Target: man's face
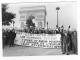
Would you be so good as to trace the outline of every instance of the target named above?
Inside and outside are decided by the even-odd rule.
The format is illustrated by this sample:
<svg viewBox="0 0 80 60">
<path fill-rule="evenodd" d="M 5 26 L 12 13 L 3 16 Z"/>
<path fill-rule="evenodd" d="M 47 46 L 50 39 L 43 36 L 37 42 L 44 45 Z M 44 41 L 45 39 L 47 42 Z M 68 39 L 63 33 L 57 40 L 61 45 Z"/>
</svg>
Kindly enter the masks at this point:
<svg viewBox="0 0 80 60">
<path fill-rule="evenodd" d="M 12 31 L 15 32 L 15 30 Z"/>
<path fill-rule="evenodd" d="M 67 33 L 65 33 L 65 36 L 67 36 Z"/>
<path fill-rule="evenodd" d="M 65 31 L 62 32 L 65 33 Z"/>
<path fill-rule="evenodd" d="M 73 34 L 76 35 L 76 32 L 74 30 Z"/>
</svg>

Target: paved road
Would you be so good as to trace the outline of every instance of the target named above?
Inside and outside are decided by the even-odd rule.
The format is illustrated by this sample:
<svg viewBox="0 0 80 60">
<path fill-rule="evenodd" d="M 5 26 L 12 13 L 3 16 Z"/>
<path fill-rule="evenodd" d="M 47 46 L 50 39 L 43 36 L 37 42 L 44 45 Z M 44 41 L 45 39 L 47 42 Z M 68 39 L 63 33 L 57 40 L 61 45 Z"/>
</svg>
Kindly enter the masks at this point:
<svg viewBox="0 0 80 60">
<path fill-rule="evenodd" d="M 61 49 L 56 49 L 42 48 L 38 48 L 32 47 L 18 46 L 10 47 L 6 46 L 3 51 L 3 56 L 40 56 L 53 55 L 62 55 Z"/>
</svg>

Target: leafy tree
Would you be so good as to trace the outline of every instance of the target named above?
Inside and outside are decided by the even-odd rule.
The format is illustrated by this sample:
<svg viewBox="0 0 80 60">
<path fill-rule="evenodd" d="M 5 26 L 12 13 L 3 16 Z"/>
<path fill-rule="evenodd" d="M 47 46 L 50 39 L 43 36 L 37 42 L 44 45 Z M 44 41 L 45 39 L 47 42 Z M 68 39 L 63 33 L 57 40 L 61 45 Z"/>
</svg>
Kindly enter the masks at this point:
<svg viewBox="0 0 80 60">
<path fill-rule="evenodd" d="M 31 27 L 29 26 L 35 27 L 35 23 L 32 22 L 32 19 L 28 19 L 26 22 L 26 23 L 28 26 L 29 29 Z"/>
<path fill-rule="evenodd" d="M 26 20 L 26 24 L 28 25 L 28 28 L 30 28 L 30 26 L 35 27 L 35 23 L 33 23 L 32 19 L 36 18 L 35 17 L 31 15 L 31 16 L 28 17 L 28 20 Z"/>
<path fill-rule="evenodd" d="M 2 4 L 2 25 L 10 25 L 10 21 L 12 24 L 12 19 L 15 18 L 15 14 L 7 12 L 5 11 L 8 9 L 7 5 L 9 4 Z"/>
</svg>

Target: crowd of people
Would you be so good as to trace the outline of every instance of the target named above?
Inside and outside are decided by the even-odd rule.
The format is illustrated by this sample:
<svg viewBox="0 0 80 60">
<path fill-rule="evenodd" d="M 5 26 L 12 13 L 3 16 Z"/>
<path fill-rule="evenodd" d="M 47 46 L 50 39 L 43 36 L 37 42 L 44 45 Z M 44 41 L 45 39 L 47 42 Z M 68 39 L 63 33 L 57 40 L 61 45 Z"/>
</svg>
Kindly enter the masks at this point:
<svg viewBox="0 0 80 60">
<path fill-rule="evenodd" d="M 41 33 L 48 34 L 61 34 L 61 44 L 62 46 L 61 45 L 62 53 L 62 54 L 66 54 L 69 55 L 71 51 L 72 52 L 75 54 L 79 54 L 77 52 L 77 31 L 76 30 L 72 31 L 71 30 L 70 25 L 67 30 L 64 30 L 64 26 L 63 25 L 60 27 L 59 28 L 56 24 L 56 29 L 55 30 L 51 29 L 47 29 L 43 28 L 41 29 L 37 29 L 33 27 L 28 28 L 30 29 L 19 30 L 17 31 L 22 32 L 34 34 L 43 34 Z M 3 49 L 5 45 L 9 44 L 9 47 L 13 46 L 12 47 L 14 46 L 14 40 L 16 36 L 16 30 L 15 29 L 9 30 L 4 30 L 3 28 Z"/>
<path fill-rule="evenodd" d="M 20 30 L 22 29 L 18 30 L 18 32 L 22 32 L 35 34 L 43 34 L 41 33 L 48 34 L 60 34 L 61 31 L 63 27 L 60 28 L 60 26 L 58 29 L 57 25 L 55 30 L 54 30 L 51 28 L 46 28 L 48 29 L 42 28 L 30 27 L 31 28 L 24 29 Z"/>
<path fill-rule="evenodd" d="M 65 31 L 61 32 L 61 42 L 62 48 L 61 46 L 62 50 L 62 54 L 66 54 L 69 55 L 70 53 L 71 52 L 75 54 L 78 54 L 77 51 L 78 53 L 77 48 L 77 31 L 72 31 L 72 32 L 68 30 L 69 31 Z"/>
<path fill-rule="evenodd" d="M 14 47 L 14 40 L 16 36 L 15 30 L 14 29 L 10 30 L 4 30 L 4 28 L 2 32 L 3 32 L 2 38 L 3 36 L 3 42 L 2 40 L 3 44 L 3 48 L 4 50 L 4 46 L 9 44 L 9 47 Z"/>
</svg>

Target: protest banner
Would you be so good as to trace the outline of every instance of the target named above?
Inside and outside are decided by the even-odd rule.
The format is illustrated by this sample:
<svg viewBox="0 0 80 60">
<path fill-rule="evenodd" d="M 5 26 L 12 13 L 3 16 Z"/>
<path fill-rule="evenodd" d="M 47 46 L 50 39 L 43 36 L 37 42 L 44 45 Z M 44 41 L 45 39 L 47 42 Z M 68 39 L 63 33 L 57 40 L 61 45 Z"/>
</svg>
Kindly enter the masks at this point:
<svg viewBox="0 0 80 60">
<path fill-rule="evenodd" d="M 26 33 L 22 33 L 20 34 L 16 34 L 16 36 L 14 44 L 18 45 L 29 46 L 36 47 L 49 48 L 61 48 L 61 35 L 59 34 L 34 34 Z"/>
</svg>

